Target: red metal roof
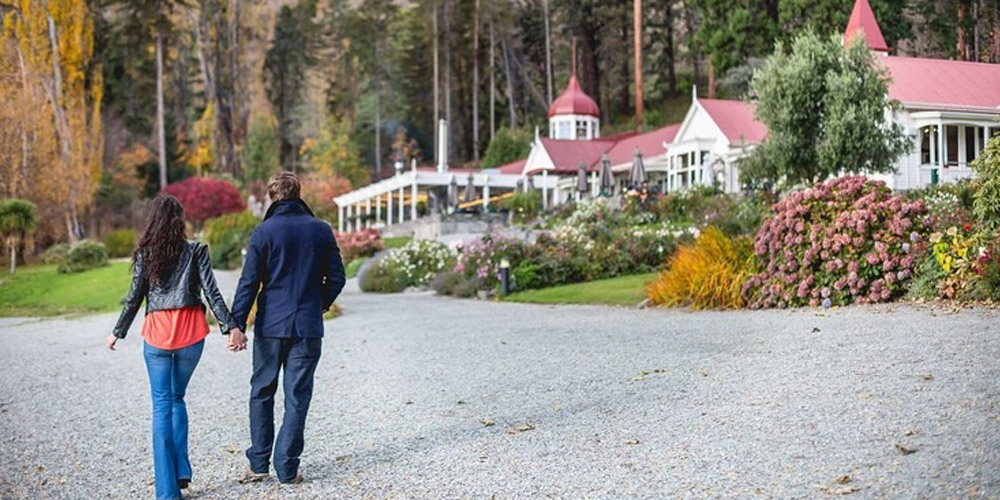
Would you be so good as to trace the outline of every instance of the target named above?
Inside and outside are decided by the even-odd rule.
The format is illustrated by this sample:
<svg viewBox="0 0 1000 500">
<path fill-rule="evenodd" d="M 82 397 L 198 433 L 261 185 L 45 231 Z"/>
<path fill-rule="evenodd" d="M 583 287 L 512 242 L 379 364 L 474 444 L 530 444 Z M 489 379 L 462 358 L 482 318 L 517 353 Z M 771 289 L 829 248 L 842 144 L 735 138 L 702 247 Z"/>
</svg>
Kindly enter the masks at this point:
<svg viewBox="0 0 1000 500">
<path fill-rule="evenodd" d="M 639 148 L 645 158 L 662 155 L 667 151 L 664 143 L 672 142 L 681 124 L 672 124 L 646 133 L 633 135 L 619 141 L 607 152 L 612 166 L 632 162 L 635 148 Z"/>
<path fill-rule="evenodd" d="M 889 86 L 889 96 L 910 106 L 914 105 L 937 109 L 997 110 L 1000 106 L 1000 64 L 994 64 L 932 59 L 887 56 L 879 59 L 889 70 L 892 80 Z"/>
<path fill-rule="evenodd" d="M 495 168 L 504 174 L 521 174 L 523 170 L 524 166 L 526 162 L 526 158 L 524 159 L 518 160 Z"/>
<path fill-rule="evenodd" d="M 713 99 L 703 99 L 699 98 L 698 103 L 702 106 L 728 139 L 732 142 L 762 142 L 768 134 L 766 126 L 755 119 L 755 105 L 744 101 Z"/>
<path fill-rule="evenodd" d="M 639 148 L 645 158 L 661 155 L 667 151 L 663 143 L 672 141 L 680 125 L 673 124 L 645 133 L 626 132 L 609 137 L 593 140 L 564 140 L 544 138 L 540 139 L 542 145 L 555 165 L 555 169 L 550 172 L 557 174 L 572 174 L 577 172 L 578 166 L 582 160 L 590 172 L 599 170 L 602 155 L 608 154 L 612 166 L 631 162 L 635 147 Z"/>
<path fill-rule="evenodd" d="M 888 52 L 888 48 L 872 10 L 867 0 L 856 0 L 844 34 L 844 42 L 845 46 L 860 32 L 865 38 L 866 44 L 872 49 L 878 51 Z"/>
<path fill-rule="evenodd" d="M 548 111 L 548 115 L 550 118 L 557 115 L 572 114 L 599 117 L 599 109 L 595 101 L 583 91 L 578 82 L 577 78 L 574 74 L 570 79 L 566 89 L 552 103 Z"/>
</svg>

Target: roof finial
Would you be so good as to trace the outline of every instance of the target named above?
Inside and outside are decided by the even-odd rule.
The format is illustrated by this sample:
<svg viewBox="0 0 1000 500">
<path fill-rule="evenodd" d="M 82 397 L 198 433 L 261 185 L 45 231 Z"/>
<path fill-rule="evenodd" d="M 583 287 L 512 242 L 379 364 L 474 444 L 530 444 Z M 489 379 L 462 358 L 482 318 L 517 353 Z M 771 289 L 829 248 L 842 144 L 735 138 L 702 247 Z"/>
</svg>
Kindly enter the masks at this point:
<svg viewBox="0 0 1000 500">
<path fill-rule="evenodd" d="M 572 46 L 571 53 L 572 51 L 571 74 L 572 76 L 576 76 L 577 73 L 576 68 L 577 61 L 576 52 L 576 38 L 575 35 L 572 39 Z"/>
</svg>

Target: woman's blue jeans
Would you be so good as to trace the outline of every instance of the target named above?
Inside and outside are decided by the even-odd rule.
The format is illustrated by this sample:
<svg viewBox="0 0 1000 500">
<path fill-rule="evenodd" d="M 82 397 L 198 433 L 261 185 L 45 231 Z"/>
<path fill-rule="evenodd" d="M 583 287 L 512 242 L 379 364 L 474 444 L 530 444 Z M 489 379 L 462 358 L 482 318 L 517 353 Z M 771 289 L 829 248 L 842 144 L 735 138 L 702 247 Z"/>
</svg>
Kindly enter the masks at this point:
<svg viewBox="0 0 1000 500">
<path fill-rule="evenodd" d="M 178 479 L 191 479 L 192 471 L 188 456 L 188 418 L 184 397 L 188 383 L 200 359 L 204 345 L 203 341 L 178 350 L 167 350 L 156 348 L 144 342 L 144 357 L 149 378 L 152 400 L 152 429 L 156 498 L 160 500 L 181 498 Z"/>
</svg>

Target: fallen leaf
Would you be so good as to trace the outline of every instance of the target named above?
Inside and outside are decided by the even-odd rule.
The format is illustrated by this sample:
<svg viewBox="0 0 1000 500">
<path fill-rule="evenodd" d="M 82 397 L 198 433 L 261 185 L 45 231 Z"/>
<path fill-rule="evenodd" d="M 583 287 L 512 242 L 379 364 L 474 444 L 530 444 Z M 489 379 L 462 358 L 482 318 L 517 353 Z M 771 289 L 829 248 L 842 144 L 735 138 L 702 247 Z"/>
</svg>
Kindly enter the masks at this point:
<svg viewBox="0 0 1000 500">
<path fill-rule="evenodd" d="M 862 488 L 852 485 L 848 485 L 850 486 L 845 486 L 831 489 L 830 492 L 834 494 L 842 495 L 846 495 L 860 490 Z"/>
<path fill-rule="evenodd" d="M 813 327 L 812 329 L 812 333 L 816 333 L 821 331 L 820 328 L 816 327 Z"/>
<path fill-rule="evenodd" d="M 625 442 L 626 445 L 636 445 L 640 444 L 640 441 L 637 439 L 630 439 Z"/>
<path fill-rule="evenodd" d="M 922 375 L 922 379 L 926 381 L 929 381 L 934 379 L 933 375 L 928 373 L 929 374 L 926 374 Z"/>
<path fill-rule="evenodd" d="M 342 455 L 335 457 L 333 461 L 335 463 L 341 463 L 348 462 L 351 458 L 347 455 Z"/>
<path fill-rule="evenodd" d="M 458 400 L 457 403 L 457 405 L 464 405 L 467 403 L 463 400 Z"/>
<path fill-rule="evenodd" d="M 913 429 L 908 429 L 902 434 L 905 436 L 912 436 L 916 434 L 916 431 Z"/>
<path fill-rule="evenodd" d="M 863 393 L 859 393 L 858 396 L 859 397 L 863 399 L 868 399 L 872 398 L 873 394 L 869 392 L 861 392 Z"/>
<path fill-rule="evenodd" d="M 536 429 L 532 424 L 528 423 L 524 423 L 514 427 L 512 429 L 508 430 L 508 434 L 515 434 L 520 432 L 524 432 Z"/>
<path fill-rule="evenodd" d="M 481 419 L 480 422 L 483 426 L 488 427 L 494 426 L 495 425 L 495 421 L 491 419 Z"/>
<path fill-rule="evenodd" d="M 908 455 L 913 453 L 917 451 L 916 448 L 899 443 L 895 443 L 894 445 L 897 450 L 904 455 Z"/>
<path fill-rule="evenodd" d="M 848 475 L 843 475 L 834 479 L 834 483 L 835 482 L 839 484 L 846 484 L 851 482 L 851 477 Z"/>
<path fill-rule="evenodd" d="M 710 374 L 709 373 L 706 369 L 702 369 L 700 372 L 701 376 L 706 377 Z"/>
</svg>

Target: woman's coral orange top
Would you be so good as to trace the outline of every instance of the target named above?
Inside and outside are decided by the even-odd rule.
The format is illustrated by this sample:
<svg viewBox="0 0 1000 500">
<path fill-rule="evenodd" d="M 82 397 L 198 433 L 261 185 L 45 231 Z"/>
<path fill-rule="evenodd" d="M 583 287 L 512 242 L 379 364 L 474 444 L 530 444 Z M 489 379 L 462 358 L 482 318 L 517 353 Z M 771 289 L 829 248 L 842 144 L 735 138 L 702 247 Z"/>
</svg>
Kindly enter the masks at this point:
<svg viewBox="0 0 1000 500">
<path fill-rule="evenodd" d="M 184 308 L 154 311 L 146 315 L 142 329 L 142 335 L 148 344 L 159 349 L 170 350 L 175 350 L 190 346 L 204 339 L 210 333 L 204 309 L 198 306 Z"/>
</svg>

